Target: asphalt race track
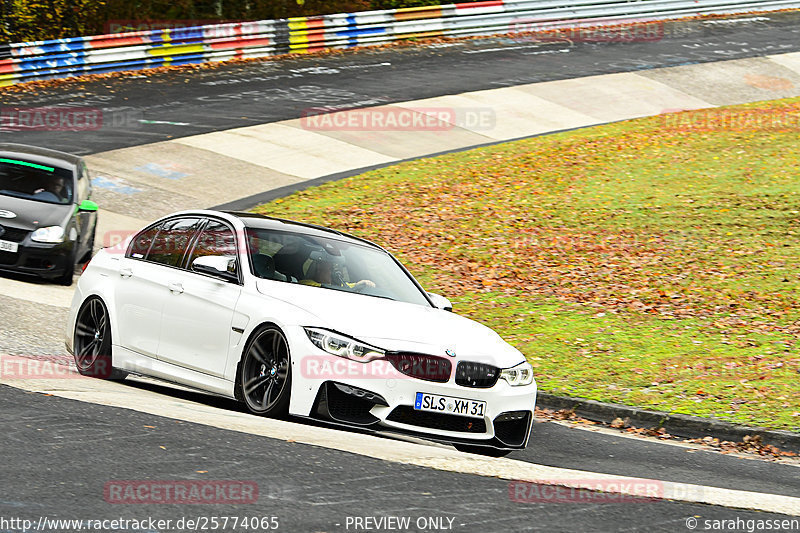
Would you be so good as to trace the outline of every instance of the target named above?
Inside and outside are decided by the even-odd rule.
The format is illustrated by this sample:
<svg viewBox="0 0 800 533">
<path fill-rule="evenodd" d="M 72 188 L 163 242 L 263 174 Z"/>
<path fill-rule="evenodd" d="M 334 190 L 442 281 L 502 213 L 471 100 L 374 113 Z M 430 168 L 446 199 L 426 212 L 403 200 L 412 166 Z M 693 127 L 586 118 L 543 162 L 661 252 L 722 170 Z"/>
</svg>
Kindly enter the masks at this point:
<svg viewBox="0 0 800 533">
<path fill-rule="evenodd" d="M 793 12 L 735 19 L 665 23 L 662 40 L 641 42 L 581 43 L 558 42 L 536 43 L 520 39 L 486 39 L 437 45 L 425 48 L 413 47 L 244 64 L 120 79 L 112 78 L 33 93 L 3 94 L 2 106 L 44 106 L 67 105 L 102 108 L 108 116 L 99 132 L 0 132 L 0 139 L 35 144 L 47 143 L 50 147 L 82 155 L 203 133 L 300 117 L 304 109 L 326 106 L 346 109 L 538 82 L 786 53 L 800 50 L 800 16 Z"/>
<path fill-rule="evenodd" d="M 419 518 L 444 517 L 453 520 L 441 528 L 408 528 L 403 531 L 463 531 L 492 533 L 523 531 L 682 531 L 689 516 L 707 519 L 775 520 L 783 516 L 664 501 L 583 503 L 517 502 L 510 500 L 508 481 L 387 463 L 319 447 L 267 439 L 201 425 L 183 423 L 126 410 L 25 393 L 5 386 L 0 389 L 0 418 L 9 429 L 0 437 L 5 454 L 3 495 L 0 505 L 0 514 L 38 521 L 41 517 L 79 519 L 115 518 L 142 519 L 148 516 L 176 521 L 186 516 L 277 516 L 281 532 L 365 531 L 347 525 L 347 517 L 387 516 L 410 517 L 414 526 Z M 246 480 L 258 482 L 260 499 L 258 505 L 127 505 L 107 503 L 103 497 L 104 485 L 111 480 L 172 479 Z"/>
<path fill-rule="evenodd" d="M 764 520 L 786 516 L 674 501 L 565 503 L 512 501 L 507 480 L 392 463 L 339 450 L 180 421 L 148 413 L 27 392 L 4 385 L 0 387 L 0 413 L 6 428 L 1 437 L 6 455 L 0 517 L 97 519 L 149 515 L 160 519 L 239 514 L 279 517 L 281 531 L 362 531 L 347 518 L 388 516 L 417 518 L 446 517 L 440 526 L 405 529 L 416 531 L 688 531 L 686 518 Z M 246 64 L 102 80 L 22 93 L 0 93 L 3 106 L 81 105 L 101 107 L 109 121 L 97 132 L 0 132 L 0 141 L 26 142 L 86 154 L 297 117 L 308 107 L 330 106 L 337 109 L 376 105 L 536 82 L 800 51 L 800 17 L 795 14 L 773 14 L 722 21 L 666 23 L 661 41 L 632 43 L 537 43 L 507 39 L 486 39 L 421 48 L 404 48 Z M 772 462 L 717 453 L 693 447 L 625 437 L 618 433 L 571 428 L 557 423 L 537 423 L 529 449 L 511 454 L 510 459 L 547 466 L 800 498 L 800 471 L 795 461 Z M 259 485 L 260 502 L 249 505 L 112 505 L 102 497 L 105 483 L 115 480 L 205 479 L 252 480 Z M 28 302 L 0 295 L 0 318 L 4 323 L 0 352 L 56 359 L 61 352 L 64 309 L 43 305 L 35 295 Z M 238 411 L 236 404 L 141 381 L 126 386 L 172 399 Z M 31 295 L 47 292 L 47 285 L 30 283 Z M 389 438 L 371 437 L 378 446 L 392 446 Z M 14 530 L 0 522 L 0 532 Z"/>
</svg>

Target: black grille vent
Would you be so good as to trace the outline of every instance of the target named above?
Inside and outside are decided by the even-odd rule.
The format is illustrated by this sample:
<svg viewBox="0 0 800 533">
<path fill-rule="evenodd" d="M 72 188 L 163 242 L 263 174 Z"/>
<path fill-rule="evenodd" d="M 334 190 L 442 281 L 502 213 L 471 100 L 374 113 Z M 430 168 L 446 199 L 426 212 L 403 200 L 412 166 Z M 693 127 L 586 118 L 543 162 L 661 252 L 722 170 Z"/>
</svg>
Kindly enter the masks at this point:
<svg viewBox="0 0 800 533">
<path fill-rule="evenodd" d="M 482 363 L 463 361 L 458 363 L 456 371 L 456 383 L 462 386 L 474 388 L 489 388 L 494 386 L 499 377 L 500 369 L 494 366 Z"/>
<path fill-rule="evenodd" d="M 442 382 L 447 382 L 450 377 L 452 369 L 452 365 L 449 359 L 437 356 L 420 354 L 401 353 L 399 354 L 387 354 L 386 357 L 394 367 L 400 372 L 408 376 L 427 381 Z"/>
<path fill-rule="evenodd" d="M 19 254 L 4 251 L 0 251 L 0 265 L 15 265 L 19 258 Z"/>
<path fill-rule="evenodd" d="M 5 226 L 0 226 L 0 240 L 4 240 L 18 243 L 23 241 L 30 232 L 27 230 Z"/>
<path fill-rule="evenodd" d="M 484 419 L 473 418 L 443 413 L 435 413 L 415 410 L 410 406 L 397 406 L 390 414 L 387 418 L 387 420 L 410 425 L 447 431 L 471 433 L 486 433 L 486 428 Z"/>
</svg>

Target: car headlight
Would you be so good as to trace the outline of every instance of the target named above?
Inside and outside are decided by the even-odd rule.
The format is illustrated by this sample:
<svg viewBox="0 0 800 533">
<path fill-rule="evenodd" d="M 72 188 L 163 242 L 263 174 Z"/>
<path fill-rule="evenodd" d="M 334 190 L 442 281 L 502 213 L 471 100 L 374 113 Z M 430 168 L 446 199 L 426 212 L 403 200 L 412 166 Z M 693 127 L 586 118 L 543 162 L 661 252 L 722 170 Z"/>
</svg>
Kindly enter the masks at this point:
<svg viewBox="0 0 800 533">
<path fill-rule="evenodd" d="M 504 379 L 512 386 L 521 386 L 530 385 L 533 381 L 533 368 L 529 363 L 524 362 L 514 367 L 506 369 L 504 369 L 500 372 L 500 377 Z"/>
<path fill-rule="evenodd" d="M 385 356 L 385 351 L 379 348 L 365 344 L 343 335 L 319 328 L 306 327 L 304 329 L 311 342 L 317 347 L 330 354 L 356 361 L 365 363 Z"/>
<path fill-rule="evenodd" d="M 52 226 L 36 229 L 31 235 L 31 240 L 43 243 L 61 243 L 64 239 L 64 229 L 60 226 Z"/>
</svg>

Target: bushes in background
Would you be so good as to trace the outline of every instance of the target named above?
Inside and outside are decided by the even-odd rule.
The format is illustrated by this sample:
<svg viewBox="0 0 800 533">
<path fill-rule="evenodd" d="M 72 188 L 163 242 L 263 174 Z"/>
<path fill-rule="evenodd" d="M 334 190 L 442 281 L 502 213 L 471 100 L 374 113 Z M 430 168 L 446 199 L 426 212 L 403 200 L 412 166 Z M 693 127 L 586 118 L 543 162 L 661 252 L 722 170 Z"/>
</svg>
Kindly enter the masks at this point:
<svg viewBox="0 0 800 533">
<path fill-rule="evenodd" d="M 432 0 L 193 0 L 0 0 L 0 42 L 18 42 L 98 34 L 115 31 L 122 27 L 137 29 L 137 23 L 150 21 L 164 25 L 186 21 L 191 23 L 202 24 L 224 21 L 256 20 L 318 15 L 322 14 L 436 5 L 443 2 Z M 115 20 L 123 23 L 114 25 Z"/>
</svg>

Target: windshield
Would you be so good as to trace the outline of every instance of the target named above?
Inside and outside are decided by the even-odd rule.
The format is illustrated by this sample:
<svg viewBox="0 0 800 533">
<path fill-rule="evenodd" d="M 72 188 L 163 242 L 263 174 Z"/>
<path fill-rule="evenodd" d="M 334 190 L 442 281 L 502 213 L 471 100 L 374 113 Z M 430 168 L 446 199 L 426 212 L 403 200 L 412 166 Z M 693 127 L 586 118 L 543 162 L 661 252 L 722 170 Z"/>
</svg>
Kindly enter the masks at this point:
<svg viewBox="0 0 800 533">
<path fill-rule="evenodd" d="M 252 271 L 257 277 L 327 289 L 351 292 L 421 305 L 430 306 L 429 302 L 410 276 L 402 269 L 388 253 L 365 245 L 352 244 L 334 239 L 270 230 L 249 228 L 247 232 Z"/>
<path fill-rule="evenodd" d="M 21 160 L 0 158 L 0 194 L 31 200 L 57 204 L 68 204 L 72 202 L 72 172 L 66 169 L 56 168 Z"/>
</svg>

